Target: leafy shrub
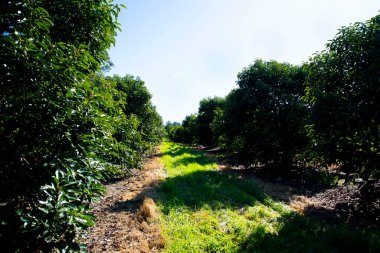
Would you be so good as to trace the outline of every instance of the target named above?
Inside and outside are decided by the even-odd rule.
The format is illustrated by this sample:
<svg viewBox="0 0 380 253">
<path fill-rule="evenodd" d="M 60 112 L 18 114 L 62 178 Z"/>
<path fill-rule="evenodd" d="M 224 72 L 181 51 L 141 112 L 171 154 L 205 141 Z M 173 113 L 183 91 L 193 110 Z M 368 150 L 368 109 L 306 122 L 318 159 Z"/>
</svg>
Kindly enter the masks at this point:
<svg viewBox="0 0 380 253">
<path fill-rule="evenodd" d="M 256 60 L 254 64 L 244 69 L 239 73 L 237 83 L 239 87 L 231 92 L 226 98 L 223 109 L 223 114 L 220 127 L 223 136 L 224 144 L 230 152 L 237 153 L 239 157 L 252 163 L 269 164 L 280 165 L 284 168 L 289 168 L 292 164 L 295 155 L 303 149 L 307 143 L 306 136 L 303 129 L 306 117 L 306 108 L 301 99 L 303 92 L 304 73 L 301 67 L 273 61 L 265 62 L 261 60 Z"/>
<path fill-rule="evenodd" d="M 221 107 L 223 103 L 223 99 L 218 97 L 213 98 L 209 97 L 200 101 L 199 106 L 198 113 L 186 116 L 182 123 L 178 126 L 169 122 L 166 126 L 169 136 L 168 136 L 171 140 L 183 143 L 190 144 L 198 144 L 207 146 L 211 146 L 216 145 L 217 139 L 218 138 L 217 131 L 217 125 L 216 121 L 217 115 L 221 114 Z"/>
<path fill-rule="evenodd" d="M 328 43 L 326 49 L 312 57 L 307 66 L 307 83 L 305 100 L 310 106 L 310 123 L 308 127 L 308 134 L 314 144 L 313 148 L 326 163 L 336 163 L 342 165 L 341 169 L 348 173 L 357 173 L 366 179 L 372 177 L 379 179 L 379 166 L 380 158 L 379 154 L 380 122 L 379 86 L 380 82 L 380 14 L 365 23 L 357 23 L 341 29 L 333 40 Z"/>
<path fill-rule="evenodd" d="M 127 95 L 123 98 L 126 106 L 123 109 L 124 114 L 129 118 L 136 116 L 139 120 L 138 131 L 141 135 L 141 141 L 143 145 L 140 147 L 142 153 L 149 152 L 161 141 L 164 133 L 163 124 L 161 116 L 157 113 L 156 109 L 151 100 L 152 96 L 140 78 L 135 78 L 127 74 L 125 77 L 121 77 L 117 76 L 109 77 L 106 79 L 115 82 L 117 90 Z"/>
<path fill-rule="evenodd" d="M 188 136 L 185 137 L 185 132 L 184 127 L 180 124 L 178 122 L 178 126 L 177 124 L 170 125 L 168 124 L 166 125 L 167 133 L 167 137 L 173 141 L 183 143 L 185 138 L 188 138 L 190 137 Z"/>
<path fill-rule="evenodd" d="M 199 104 L 198 114 L 196 120 L 196 132 L 195 130 L 196 138 L 198 143 L 207 146 L 212 146 L 216 144 L 217 140 L 217 136 L 215 133 L 215 129 L 212 124 L 215 120 L 219 111 L 222 106 L 224 101 L 222 98 L 216 97 L 213 98 L 209 97 L 208 98 L 202 99 Z"/>
<path fill-rule="evenodd" d="M 119 25 L 116 20 L 120 8 L 111 1 L 82 1 L 66 0 L 53 2 L 40 0 L 36 1 L 2 1 L 0 7 L 0 56 L 2 60 L 0 67 L 0 82 L 1 86 L 0 99 L 0 165 L 0 244 L 9 246 L 2 251 L 50 251 L 54 249 L 62 251 L 78 251 L 76 230 L 85 228 L 93 223 L 94 219 L 89 213 L 89 205 L 101 195 L 103 188 L 101 183 L 104 179 L 127 172 L 130 168 L 139 166 L 143 155 L 161 139 L 160 118 L 152 105 L 146 119 L 142 119 L 142 114 L 125 114 L 128 103 L 125 98 L 134 96 L 132 92 L 127 94 L 118 88 L 116 82 L 95 73 L 108 62 L 107 49 L 112 45 Z M 156 129 L 152 137 L 146 137 L 150 128 Z M 150 97 L 144 102 L 137 99 L 136 103 L 149 104 Z"/>
</svg>

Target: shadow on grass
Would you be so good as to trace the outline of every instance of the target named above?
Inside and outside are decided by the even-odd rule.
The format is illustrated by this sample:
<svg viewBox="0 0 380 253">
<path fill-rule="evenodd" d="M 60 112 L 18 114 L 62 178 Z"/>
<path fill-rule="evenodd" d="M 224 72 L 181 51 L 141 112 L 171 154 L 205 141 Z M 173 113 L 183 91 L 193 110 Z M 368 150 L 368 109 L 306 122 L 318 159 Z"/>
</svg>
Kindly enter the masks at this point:
<svg viewBox="0 0 380 253">
<path fill-rule="evenodd" d="M 178 157 L 182 156 L 186 154 L 186 156 L 178 159 L 173 164 L 174 167 L 181 166 L 187 166 L 191 164 L 196 164 L 204 166 L 213 165 L 216 161 L 216 160 L 210 157 L 205 155 L 205 153 L 201 151 L 191 147 L 185 146 L 172 146 L 174 147 L 170 147 L 167 151 L 160 154 L 160 157 L 167 155 L 171 157 Z"/>
<path fill-rule="evenodd" d="M 219 171 L 201 170 L 168 178 L 157 186 L 159 195 L 155 201 L 159 202 L 163 215 L 168 215 L 173 210 L 187 209 L 193 211 L 201 210 L 206 205 L 208 209 L 215 210 L 225 209 L 236 210 L 260 204 L 278 211 L 280 215 L 275 222 L 276 232 L 268 231 L 268 224 L 260 223 L 260 220 L 244 241 L 235 242 L 240 246 L 235 252 L 321 252 L 380 252 L 380 234 L 378 228 L 370 230 L 363 228 L 357 228 L 349 227 L 343 224 L 321 222 L 313 218 L 288 211 L 281 210 L 275 206 L 274 201 L 266 195 L 250 180 L 245 179 L 234 173 Z M 206 156 L 202 152 L 188 147 L 175 146 L 170 148 L 164 154 L 173 157 L 188 154 L 192 155 L 176 161 L 177 166 L 190 164 L 211 165 L 215 161 Z M 119 212 L 138 204 L 147 193 L 143 192 L 131 200 L 119 203 L 111 208 L 112 211 Z M 210 249 L 210 252 L 218 252 L 214 250 Z"/>
<path fill-rule="evenodd" d="M 380 236 L 379 231 L 354 228 L 339 224 L 328 224 L 290 212 L 281 214 L 276 223 L 279 228 L 275 234 L 268 231 L 265 224 L 258 224 L 245 241 L 239 242 L 240 246 L 237 252 L 271 252 L 276 253 L 281 252 L 286 253 L 321 252 L 325 253 L 334 252 L 350 253 L 363 252 L 380 252 Z M 203 171 L 175 177 L 163 182 L 159 189 L 161 193 L 159 198 L 155 200 L 160 202 L 164 216 L 174 209 L 189 208 L 194 211 L 199 210 L 206 205 L 213 210 L 229 208 L 235 210 L 260 203 L 270 207 L 272 201 L 253 186 L 230 175 L 211 171 Z M 110 211 L 119 212 L 137 210 L 146 194 L 142 192 L 133 200 L 121 202 L 109 208 Z"/>
<path fill-rule="evenodd" d="M 274 234 L 267 230 L 265 224 L 258 224 L 251 234 L 240 245 L 238 252 L 282 252 L 286 253 L 321 252 L 325 253 L 332 252 L 380 252 L 380 234 L 378 229 L 369 230 L 362 228 L 352 228 L 339 223 L 330 224 L 321 222 L 316 219 L 290 212 L 281 212 L 281 216 L 277 220 L 278 231 Z M 272 208 L 273 201 L 259 190 L 256 186 L 247 180 L 242 180 L 238 176 L 227 173 L 214 171 L 199 171 L 167 179 L 159 185 L 160 196 L 154 201 L 159 201 L 165 216 L 172 210 L 186 208 L 195 211 L 199 210 L 206 206 L 212 210 L 227 209 L 237 210 L 249 206 L 253 206 L 259 203 Z M 109 209 L 114 212 L 120 212 L 132 209 L 137 209 L 146 193 L 142 192 L 132 200 L 119 203 Z"/>
<path fill-rule="evenodd" d="M 277 223 L 279 229 L 277 233 L 273 234 L 267 231 L 264 226 L 258 225 L 256 229 L 250 234 L 245 242 L 241 242 L 240 252 L 337 252 L 380 252 L 380 235 L 378 230 L 369 230 L 349 227 L 343 224 L 330 224 L 321 222 L 316 219 L 290 212 L 280 212 L 281 216 L 278 218 Z M 198 171 L 191 173 L 166 179 L 160 186 L 161 196 L 159 200 L 164 214 L 168 214 L 173 208 L 187 208 L 196 211 L 207 205 L 210 209 L 215 210 L 227 208 L 235 210 L 249 206 L 253 206 L 259 203 L 269 207 L 273 209 L 273 201 L 248 180 L 242 179 L 233 174 L 216 171 Z"/>
<path fill-rule="evenodd" d="M 281 216 L 278 220 L 280 228 L 277 234 L 267 233 L 263 230 L 259 228 L 254 233 L 250 234 L 248 238 L 242 245 L 239 252 L 271 252 L 275 253 L 279 252 L 288 253 L 318 252 L 329 253 L 337 252 L 348 253 L 368 252 L 371 253 L 380 252 L 380 236 L 379 231 L 354 228 L 341 224 L 337 224 L 329 225 L 310 218 L 293 213 L 289 213 Z"/>
<path fill-rule="evenodd" d="M 166 179 L 160 186 L 161 196 L 160 200 L 164 207 L 164 213 L 169 211 L 172 206 L 183 206 L 194 210 L 199 209 L 206 205 L 210 206 L 212 208 L 224 208 L 228 207 L 233 208 L 239 208 L 248 205 L 252 205 L 256 201 L 264 201 L 265 195 L 258 190 L 256 186 L 238 178 L 237 176 L 224 174 L 223 172 L 213 171 L 197 171 L 195 172 Z"/>
<path fill-rule="evenodd" d="M 161 157 L 162 156 L 168 155 L 172 157 L 180 156 L 186 154 L 191 154 L 195 155 L 200 153 L 200 152 L 192 148 L 184 146 L 175 146 L 168 148 L 166 151 L 161 153 Z"/>
<path fill-rule="evenodd" d="M 172 157 L 181 156 L 185 154 L 187 154 L 191 156 L 195 156 L 199 158 L 205 157 L 205 153 L 190 146 L 180 145 L 182 146 L 177 145 L 169 148 L 164 152 L 159 155 L 162 156 L 168 155 Z"/>
<path fill-rule="evenodd" d="M 172 165 L 176 167 L 181 165 L 183 166 L 187 166 L 191 164 L 196 164 L 204 166 L 208 166 L 208 165 L 212 166 L 215 162 L 215 161 L 208 157 L 196 155 L 189 157 L 184 157 L 175 161 Z"/>
</svg>

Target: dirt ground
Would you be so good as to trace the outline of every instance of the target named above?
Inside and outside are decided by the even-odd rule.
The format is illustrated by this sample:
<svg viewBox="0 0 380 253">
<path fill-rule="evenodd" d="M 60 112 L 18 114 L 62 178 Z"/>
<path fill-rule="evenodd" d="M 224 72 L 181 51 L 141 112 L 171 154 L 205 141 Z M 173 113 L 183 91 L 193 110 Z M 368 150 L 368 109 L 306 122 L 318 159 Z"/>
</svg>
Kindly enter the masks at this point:
<svg viewBox="0 0 380 253">
<path fill-rule="evenodd" d="M 89 252 L 150 252 L 156 252 L 163 247 L 165 243 L 163 238 L 160 233 L 159 216 L 156 209 L 155 201 L 157 197 L 156 187 L 165 177 L 163 166 L 160 162 L 158 157 L 153 157 L 147 161 L 142 171 L 136 171 L 135 176 L 106 185 L 107 190 L 102 200 L 93 206 L 93 213 L 96 217 L 96 225 L 89 230 L 84 237 L 83 241 L 87 246 Z"/>
</svg>

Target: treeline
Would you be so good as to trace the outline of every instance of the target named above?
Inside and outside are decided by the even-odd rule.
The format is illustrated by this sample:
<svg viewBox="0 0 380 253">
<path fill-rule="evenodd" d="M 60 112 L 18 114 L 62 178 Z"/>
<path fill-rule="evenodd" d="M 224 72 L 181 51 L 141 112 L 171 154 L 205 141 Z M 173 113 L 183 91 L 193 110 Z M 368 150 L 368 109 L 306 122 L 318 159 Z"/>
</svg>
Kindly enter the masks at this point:
<svg viewBox="0 0 380 253">
<path fill-rule="evenodd" d="M 181 124 L 167 123 L 166 128 L 168 135 L 172 140 L 185 143 L 200 144 L 206 146 L 219 146 L 227 152 L 252 166 L 274 171 L 276 173 L 285 173 L 299 165 L 303 167 L 312 164 L 325 167 L 334 164 L 347 175 L 347 182 L 354 177 L 360 177 L 369 183 L 361 190 L 373 193 L 373 183 L 380 179 L 380 151 L 379 147 L 380 127 L 380 14 L 368 21 L 341 28 L 333 40 L 329 41 L 324 50 L 313 55 L 307 62 L 300 66 L 272 61 L 257 60 L 238 74 L 237 81 L 238 87 L 234 89 L 224 98 L 208 98 L 201 100 L 197 114 L 187 116 Z"/>
<path fill-rule="evenodd" d="M 107 0 L 91 1 L 62 0 L 58 1 L 2 1 L 0 5 L 0 85 L 0 243 L 2 252 L 20 252 L 80 251 L 77 231 L 93 224 L 95 218 L 89 214 L 89 205 L 103 193 L 102 181 L 113 177 L 128 174 L 132 168 L 138 168 L 143 160 L 161 140 L 163 133 L 162 121 L 151 101 L 151 96 L 141 79 L 132 76 L 118 77 L 107 77 L 101 74 L 101 69 L 109 66 L 107 50 L 115 42 L 116 30 L 120 28 L 117 19 L 120 7 Z"/>
</svg>

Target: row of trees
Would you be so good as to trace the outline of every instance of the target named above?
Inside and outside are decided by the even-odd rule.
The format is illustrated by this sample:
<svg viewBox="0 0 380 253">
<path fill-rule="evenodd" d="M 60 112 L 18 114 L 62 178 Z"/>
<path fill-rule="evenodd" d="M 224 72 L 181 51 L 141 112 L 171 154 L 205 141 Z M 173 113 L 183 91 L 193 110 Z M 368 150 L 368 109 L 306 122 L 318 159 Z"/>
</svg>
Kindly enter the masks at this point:
<svg viewBox="0 0 380 253">
<path fill-rule="evenodd" d="M 124 174 L 140 165 L 142 160 L 160 140 L 163 132 L 162 121 L 151 102 L 151 96 L 142 80 L 129 76 L 104 77 L 99 71 L 109 64 L 107 50 L 115 41 L 116 31 L 120 27 L 116 20 L 121 7 L 108 0 L 90 1 L 63 0 L 58 1 L 2 1 L 0 5 L 0 86 L 0 244 L 3 252 L 34 251 L 50 252 L 53 248 L 64 251 L 79 251 L 76 232 L 93 224 L 94 218 L 89 213 L 89 205 L 100 196 L 103 190 L 102 181 L 113 176 Z"/>
<path fill-rule="evenodd" d="M 166 125 L 169 137 L 176 141 L 211 146 L 218 146 L 252 165 L 276 169 L 276 173 L 281 173 L 301 162 L 305 164 L 336 164 L 347 174 L 354 174 L 367 180 L 371 178 L 377 181 L 380 177 L 379 165 L 380 161 L 379 138 L 380 134 L 380 14 L 368 21 L 341 28 L 335 38 L 328 43 L 325 50 L 316 54 L 307 62 L 300 66 L 270 61 L 257 60 L 238 74 L 237 87 L 224 98 L 208 98 L 201 101 L 197 114 L 187 116 L 181 125 Z"/>
<path fill-rule="evenodd" d="M 212 124 L 214 121 L 217 115 L 221 112 L 221 108 L 224 101 L 222 98 L 215 97 L 213 98 L 208 98 L 201 100 L 198 112 L 199 113 L 186 116 L 181 125 L 179 122 L 170 123 L 172 122 L 167 122 L 165 127 L 168 135 L 170 139 L 177 142 L 188 143 L 194 143 L 206 146 L 211 146 L 216 145 L 217 141 L 217 134 L 213 133 L 215 129 Z"/>
</svg>

